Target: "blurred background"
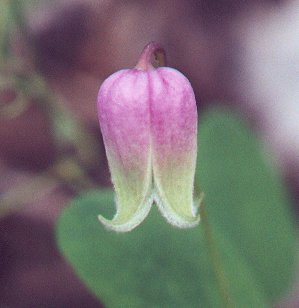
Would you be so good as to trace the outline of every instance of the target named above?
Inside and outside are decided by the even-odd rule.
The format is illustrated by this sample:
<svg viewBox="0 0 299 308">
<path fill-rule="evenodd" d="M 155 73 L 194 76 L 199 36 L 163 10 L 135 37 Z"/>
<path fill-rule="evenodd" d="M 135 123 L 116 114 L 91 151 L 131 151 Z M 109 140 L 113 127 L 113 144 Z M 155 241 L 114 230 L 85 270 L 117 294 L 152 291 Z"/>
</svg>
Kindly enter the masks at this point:
<svg viewBox="0 0 299 308">
<path fill-rule="evenodd" d="M 283 175 L 293 201 L 294 214 L 298 222 L 299 205 L 299 1 L 283 0 L 187 0 L 118 1 L 102 0 L 0 0 L 0 226 L 0 307 L 101 307 L 100 302 L 87 290 L 61 256 L 56 248 L 54 230 L 56 220 L 66 203 L 84 189 L 110 186 L 110 178 L 96 113 L 96 98 L 99 87 L 105 78 L 118 69 L 134 67 L 144 46 L 151 40 L 159 42 L 166 50 L 168 65 L 182 71 L 192 83 L 198 103 L 199 114 L 212 104 L 223 104 L 241 113 L 264 142 L 267 150 Z M 291 294 L 279 303 L 278 307 L 299 307 L 299 283 L 295 283 Z"/>
</svg>

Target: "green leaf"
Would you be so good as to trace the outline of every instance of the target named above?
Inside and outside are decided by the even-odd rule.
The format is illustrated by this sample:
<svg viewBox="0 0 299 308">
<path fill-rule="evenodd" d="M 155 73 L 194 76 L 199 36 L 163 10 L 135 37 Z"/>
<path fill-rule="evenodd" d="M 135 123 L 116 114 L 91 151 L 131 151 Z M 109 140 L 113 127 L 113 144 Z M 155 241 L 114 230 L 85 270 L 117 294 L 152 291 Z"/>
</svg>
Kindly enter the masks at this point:
<svg viewBox="0 0 299 308">
<path fill-rule="evenodd" d="M 108 307 L 230 307 L 266 307 L 262 292 L 257 287 L 254 278 L 246 264 L 231 244 L 216 228 L 211 226 L 205 218 L 199 227 L 187 230 L 176 229 L 167 224 L 154 207 L 151 211 L 149 217 L 138 228 L 128 233 L 115 233 L 104 229 L 97 219 L 97 214 L 102 214 L 106 217 L 112 217 L 115 211 L 113 194 L 109 191 L 91 191 L 81 196 L 72 202 L 59 219 L 57 227 L 57 238 L 60 249 L 73 266 L 76 272 L 89 287 L 104 303 Z"/>
<path fill-rule="evenodd" d="M 205 195 L 206 208 L 212 225 L 217 225 L 222 233 L 226 236 L 239 251 L 252 271 L 260 288 L 264 290 L 268 297 L 272 301 L 276 300 L 288 290 L 295 270 L 295 231 L 289 208 L 290 207 L 282 181 L 272 166 L 270 157 L 261 151 L 261 146 L 254 136 L 238 117 L 224 110 L 216 109 L 207 113 L 201 121 L 199 140 L 199 147 L 197 179 Z"/>
<path fill-rule="evenodd" d="M 0 19 L 0 63 L 2 66 L 5 62 L 9 53 L 9 34 L 11 23 L 10 13 L 9 6 L 9 2 L 7 1 L 1 1 L 0 4 L 0 12 L 1 10 Z"/>
</svg>

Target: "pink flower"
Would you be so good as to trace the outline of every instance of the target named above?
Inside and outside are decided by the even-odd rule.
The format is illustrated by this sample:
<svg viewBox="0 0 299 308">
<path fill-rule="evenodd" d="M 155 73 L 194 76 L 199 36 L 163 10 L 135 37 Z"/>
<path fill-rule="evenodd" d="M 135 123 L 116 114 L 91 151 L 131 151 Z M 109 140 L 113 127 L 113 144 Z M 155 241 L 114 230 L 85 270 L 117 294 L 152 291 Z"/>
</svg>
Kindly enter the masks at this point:
<svg viewBox="0 0 299 308">
<path fill-rule="evenodd" d="M 130 231 L 141 223 L 145 219 L 154 201 L 168 222 L 175 226 L 183 228 L 195 226 L 199 221 L 193 199 L 193 191 L 197 149 L 197 114 L 196 103 L 193 90 L 187 78 L 175 69 L 164 67 L 154 68 L 151 63 L 151 58 L 154 53 L 161 61 L 164 57 L 164 52 L 156 43 L 151 43 L 145 47 L 137 66 L 133 69 L 126 69 L 118 71 L 106 79 L 99 90 L 98 99 L 98 115 L 113 183 L 116 193 L 117 213 L 111 221 L 99 215 L 99 219 L 107 228 L 121 232 Z"/>
</svg>

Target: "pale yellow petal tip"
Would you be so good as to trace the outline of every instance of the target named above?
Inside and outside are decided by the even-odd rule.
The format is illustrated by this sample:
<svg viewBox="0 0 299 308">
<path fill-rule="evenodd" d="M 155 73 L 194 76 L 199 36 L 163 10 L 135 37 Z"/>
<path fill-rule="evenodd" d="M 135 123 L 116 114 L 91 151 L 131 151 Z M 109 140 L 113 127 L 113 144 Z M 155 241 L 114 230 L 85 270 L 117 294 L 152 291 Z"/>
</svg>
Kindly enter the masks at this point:
<svg viewBox="0 0 299 308">
<path fill-rule="evenodd" d="M 116 221 L 118 220 L 109 220 L 100 215 L 98 217 L 99 221 L 103 224 L 106 229 L 109 230 L 117 232 L 128 232 L 132 230 L 139 225 L 142 221 L 143 220 L 138 220 L 132 219 L 124 223 L 120 223 Z"/>
<path fill-rule="evenodd" d="M 121 215 L 121 208 L 117 207 L 117 211 L 113 219 L 111 220 L 107 219 L 101 215 L 98 215 L 98 217 L 99 221 L 103 224 L 106 229 L 109 230 L 117 232 L 127 232 L 131 231 L 144 221 L 143 220 L 147 217 L 147 216 L 151 208 L 153 202 L 153 198 L 151 195 L 146 202 L 144 204 L 140 206 L 138 210 L 129 217 L 126 218 L 128 219 L 120 219 Z"/>
<path fill-rule="evenodd" d="M 175 210 L 174 212 L 173 208 L 162 201 L 158 194 L 154 194 L 154 200 L 158 208 L 162 215 L 167 221 L 167 222 L 176 227 L 184 229 L 191 228 L 192 228 L 198 225 L 200 221 L 200 215 L 196 213 L 198 213 L 198 209 L 200 204 L 197 201 L 198 204 L 193 204 L 192 208 L 191 209 L 192 214 L 189 215 L 191 216 L 185 216 L 178 214 Z"/>
</svg>

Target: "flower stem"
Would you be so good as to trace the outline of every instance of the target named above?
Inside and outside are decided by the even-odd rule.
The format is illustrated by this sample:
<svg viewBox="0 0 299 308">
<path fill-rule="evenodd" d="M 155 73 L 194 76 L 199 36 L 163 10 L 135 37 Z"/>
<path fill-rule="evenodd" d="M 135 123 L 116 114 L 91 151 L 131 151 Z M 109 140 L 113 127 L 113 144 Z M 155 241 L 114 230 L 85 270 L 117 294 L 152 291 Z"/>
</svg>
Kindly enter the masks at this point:
<svg viewBox="0 0 299 308">
<path fill-rule="evenodd" d="M 165 66 L 166 64 L 166 55 L 164 50 L 158 43 L 154 42 L 150 42 L 143 50 L 141 54 L 140 58 L 136 66 L 134 67 L 137 69 L 147 71 L 145 70 L 153 69 L 160 66 Z"/>
<path fill-rule="evenodd" d="M 211 257 L 211 260 L 215 274 L 220 294 L 223 299 L 223 306 L 227 308 L 231 308 L 235 307 L 232 300 L 230 296 L 229 285 L 228 281 L 227 281 L 221 260 L 220 255 L 214 240 L 212 229 L 208 220 L 206 209 L 204 204 L 202 203 L 200 207 L 200 211 L 201 221 L 202 221 L 205 234 L 209 253 Z"/>
</svg>

